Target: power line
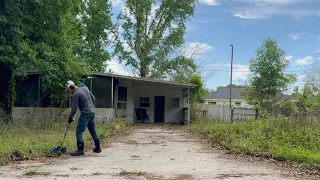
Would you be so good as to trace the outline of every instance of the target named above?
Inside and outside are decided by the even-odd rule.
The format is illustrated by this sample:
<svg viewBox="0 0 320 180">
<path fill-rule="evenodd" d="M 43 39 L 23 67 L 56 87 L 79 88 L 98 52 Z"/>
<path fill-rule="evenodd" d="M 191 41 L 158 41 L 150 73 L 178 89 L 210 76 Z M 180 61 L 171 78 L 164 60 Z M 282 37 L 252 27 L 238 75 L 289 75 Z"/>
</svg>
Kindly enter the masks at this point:
<svg viewBox="0 0 320 180">
<path fill-rule="evenodd" d="M 320 73 L 319 71 L 312 71 L 302 70 L 299 70 L 295 71 L 282 71 L 285 72 L 313 72 L 318 73 L 316 72 Z M 217 71 L 226 72 L 230 72 L 230 70 L 215 69 L 213 70 L 203 70 L 206 71 Z M 247 71 L 243 70 L 239 71 L 236 70 L 232 72 L 253 72 L 251 71 Z"/>
</svg>

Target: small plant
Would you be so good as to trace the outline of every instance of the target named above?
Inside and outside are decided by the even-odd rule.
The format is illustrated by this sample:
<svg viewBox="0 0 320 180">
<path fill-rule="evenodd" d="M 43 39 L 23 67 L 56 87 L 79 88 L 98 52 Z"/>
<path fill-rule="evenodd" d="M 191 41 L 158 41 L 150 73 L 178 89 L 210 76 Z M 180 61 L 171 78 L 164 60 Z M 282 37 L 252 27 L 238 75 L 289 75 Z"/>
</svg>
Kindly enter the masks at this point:
<svg viewBox="0 0 320 180">
<path fill-rule="evenodd" d="M 121 169 L 121 172 L 119 174 L 122 176 L 143 176 L 147 173 L 144 172 L 138 171 L 128 171 Z"/>
<path fill-rule="evenodd" d="M 24 173 L 25 176 L 37 176 L 41 175 L 46 176 L 52 174 L 49 172 L 42 172 L 35 170 L 30 170 Z"/>
</svg>

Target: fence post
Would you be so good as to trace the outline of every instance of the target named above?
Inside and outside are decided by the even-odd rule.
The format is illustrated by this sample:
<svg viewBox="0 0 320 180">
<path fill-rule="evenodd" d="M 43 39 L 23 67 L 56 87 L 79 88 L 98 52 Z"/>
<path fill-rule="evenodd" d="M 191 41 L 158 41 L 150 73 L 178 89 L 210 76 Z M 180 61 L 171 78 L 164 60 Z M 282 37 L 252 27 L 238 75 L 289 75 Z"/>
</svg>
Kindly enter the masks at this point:
<svg viewBox="0 0 320 180">
<path fill-rule="evenodd" d="M 233 118 L 234 110 L 235 109 L 231 108 L 231 114 L 230 115 L 231 123 L 233 123 Z"/>
</svg>

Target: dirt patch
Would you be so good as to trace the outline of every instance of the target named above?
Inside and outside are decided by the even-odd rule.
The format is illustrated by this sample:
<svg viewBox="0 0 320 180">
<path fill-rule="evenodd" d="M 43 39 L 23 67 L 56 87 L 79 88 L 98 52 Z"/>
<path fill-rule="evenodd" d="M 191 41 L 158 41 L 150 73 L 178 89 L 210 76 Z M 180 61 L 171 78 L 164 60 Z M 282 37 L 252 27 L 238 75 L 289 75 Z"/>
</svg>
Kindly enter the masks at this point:
<svg viewBox="0 0 320 180">
<path fill-rule="evenodd" d="M 30 159 L 26 157 L 20 152 L 18 151 L 14 151 L 8 155 L 8 158 L 10 162 L 22 161 Z"/>
<path fill-rule="evenodd" d="M 222 179 L 233 178 L 242 178 L 252 176 L 257 176 L 261 177 L 263 176 L 267 176 L 267 174 L 250 174 L 239 173 L 235 174 L 219 174 L 214 178 L 218 179 Z"/>
<path fill-rule="evenodd" d="M 96 172 L 91 174 L 94 176 L 99 176 L 104 174 L 102 173 Z"/>
<path fill-rule="evenodd" d="M 65 174 L 58 174 L 54 176 L 58 177 L 69 177 L 71 175 Z"/>
<path fill-rule="evenodd" d="M 137 144 L 139 143 L 135 140 L 128 140 L 126 141 L 120 141 L 121 143 L 130 144 Z"/>
<path fill-rule="evenodd" d="M 181 174 L 177 175 L 174 179 L 171 180 L 191 180 L 195 179 L 192 175 L 188 174 Z"/>
</svg>

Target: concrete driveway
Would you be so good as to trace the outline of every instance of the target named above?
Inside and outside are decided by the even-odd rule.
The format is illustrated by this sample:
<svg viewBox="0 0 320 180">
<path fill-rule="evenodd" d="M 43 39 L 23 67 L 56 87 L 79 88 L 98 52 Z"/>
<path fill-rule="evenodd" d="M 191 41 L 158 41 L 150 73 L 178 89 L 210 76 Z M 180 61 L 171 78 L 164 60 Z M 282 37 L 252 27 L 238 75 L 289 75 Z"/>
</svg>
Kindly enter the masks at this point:
<svg viewBox="0 0 320 180">
<path fill-rule="evenodd" d="M 194 138 L 179 127 L 148 125 L 144 125 L 138 128 L 129 136 L 118 139 L 106 145 L 101 154 L 96 154 L 89 152 L 84 157 L 71 157 L 66 155 L 56 158 L 51 158 L 40 161 L 31 161 L 0 167 L 0 179 L 55 179 L 59 180 L 70 179 L 152 179 L 184 179 L 188 180 L 195 179 L 226 179 L 224 180 L 239 179 L 295 179 L 290 173 L 279 168 L 272 164 L 259 161 L 249 161 L 239 159 L 234 156 L 228 155 L 200 143 L 198 139 Z M 312 179 L 307 176 L 302 179 Z"/>
</svg>

